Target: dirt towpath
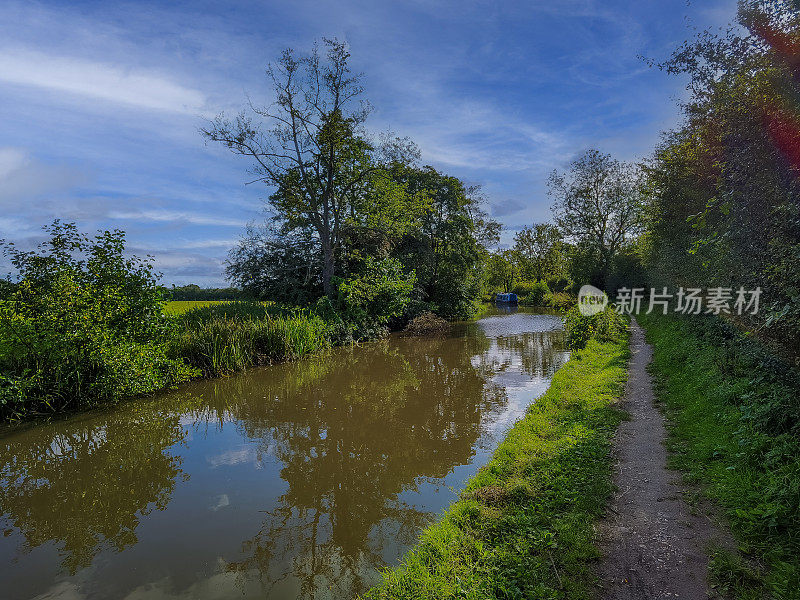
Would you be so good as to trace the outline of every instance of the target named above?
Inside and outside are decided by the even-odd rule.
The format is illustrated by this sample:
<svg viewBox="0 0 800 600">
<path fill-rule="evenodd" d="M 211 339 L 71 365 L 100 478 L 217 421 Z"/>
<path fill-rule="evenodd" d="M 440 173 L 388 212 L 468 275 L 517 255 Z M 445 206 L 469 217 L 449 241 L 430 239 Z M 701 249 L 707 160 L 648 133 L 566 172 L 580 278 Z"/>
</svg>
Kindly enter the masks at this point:
<svg viewBox="0 0 800 600">
<path fill-rule="evenodd" d="M 707 577 L 708 567 L 707 547 L 712 540 L 723 543 L 723 536 L 707 516 L 699 511 L 693 514 L 683 497 L 679 473 L 666 469 L 667 454 L 664 444 L 666 435 L 663 417 L 654 404 L 654 390 L 647 366 L 652 356 L 652 348 L 646 343 L 643 331 L 634 321 L 631 327 L 631 351 L 630 372 L 622 407 L 629 412 L 631 419 L 621 424 L 615 442 L 615 464 L 614 481 L 617 489 L 611 502 L 609 512 L 599 525 L 600 545 L 603 555 L 598 568 L 601 583 L 598 598 L 604 600 L 639 600 L 662 599 L 703 600 L 718 597 L 709 586 Z"/>
</svg>

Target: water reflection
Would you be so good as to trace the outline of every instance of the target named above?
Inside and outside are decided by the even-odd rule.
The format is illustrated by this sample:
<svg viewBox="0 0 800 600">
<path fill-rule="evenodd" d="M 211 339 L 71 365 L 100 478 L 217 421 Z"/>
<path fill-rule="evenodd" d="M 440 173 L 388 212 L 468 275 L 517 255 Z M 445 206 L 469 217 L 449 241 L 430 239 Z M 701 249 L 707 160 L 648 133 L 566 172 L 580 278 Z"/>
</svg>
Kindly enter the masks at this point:
<svg viewBox="0 0 800 600">
<path fill-rule="evenodd" d="M 128 411 L 112 414 L 100 420 L 77 420 L 28 432 L 23 443 L 17 443 L 15 435 L 1 440 L 2 458 L 0 502 L 4 515 L 4 536 L 17 532 L 26 540 L 19 551 L 25 553 L 46 542 L 58 541 L 61 564 L 70 574 L 89 565 L 103 546 L 118 552 L 137 542 L 136 529 L 140 520 L 154 510 L 163 510 L 168 504 L 177 481 L 184 475 L 181 469 L 181 457 L 170 450 L 186 438 L 176 414 L 131 407 Z"/>
<path fill-rule="evenodd" d="M 427 339 L 395 338 L 361 348 L 341 349 L 319 358 L 252 371 L 229 379 L 194 383 L 175 393 L 49 426 L 10 432 L 0 439 L 3 450 L 0 507 L 6 535 L 0 542 L 0 577 L 11 583 L 12 598 L 29 598 L 44 592 L 67 593 L 75 597 L 224 597 L 232 595 L 277 598 L 351 597 L 375 582 L 378 569 L 395 563 L 429 521 L 454 498 L 457 489 L 487 459 L 501 431 L 519 417 L 567 356 L 558 318 L 516 313 L 461 327 L 453 336 Z"/>
</svg>

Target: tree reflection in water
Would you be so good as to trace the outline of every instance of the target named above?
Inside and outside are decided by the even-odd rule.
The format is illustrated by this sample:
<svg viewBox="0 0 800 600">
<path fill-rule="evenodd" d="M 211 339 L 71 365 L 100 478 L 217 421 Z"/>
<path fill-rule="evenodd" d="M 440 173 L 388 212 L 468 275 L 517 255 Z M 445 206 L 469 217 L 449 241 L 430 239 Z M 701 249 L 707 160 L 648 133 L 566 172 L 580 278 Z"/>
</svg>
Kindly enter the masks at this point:
<svg viewBox="0 0 800 600">
<path fill-rule="evenodd" d="M 25 544 L 21 552 L 27 552 L 49 541 L 57 541 L 63 568 L 72 573 L 88 565 L 104 546 L 119 552 L 137 542 L 136 529 L 141 519 L 155 510 L 163 510 L 169 502 L 178 479 L 183 476 L 180 456 L 168 451 L 184 439 L 185 432 L 176 413 L 155 410 L 151 404 L 140 409 L 109 413 L 102 419 L 79 419 L 42 426 L 0 439 L 4 459 L 0 468 L 0 511 L 7 528 L 15 528 L 24 536 Z"/>
<path fill-rule="evenodd" d="M 240 402 L 228 392 L 228 414 L 249 439 L 258 440 L 263 450 L 270 448 L 282 465 L 281 476 L 288 484 L 288 491 L 281 496 L 279 505 L 268 513 L 259 532 L 242 546 L 247 558 L 229 563 L 228 568 L 248 576 L 257 572 L 269 591 L 285 586 L 303 597 L 314 598 L 320 590 L 333 591 L 335 596 L 355 595 L 373 583 L 377 570 L 385 565 L 387 545 L 400 551 L 413 542 L 421 529 L 430 519 L 430 514 L 398 499 L 402 491 L 417 490 L 419 480 L 444 478 L 455 466 L 468 463 L 487 411 L 504 404 L 504 390 L 487 382 L 490 373 L 473 365 L 472 357 L 484 354 L 492 342 L 484 337 L 473 337 L 466 343 L 449 339 L 395 340 L 337 352 L 323 358 L 295 364 L 289 370 L 308 369 L 314 374 L 270 380 L 260 391 L 271 401 L 254 405 L 246 388 Z"/>
<path fill-rule="evenodd" d="M 136 527 L 154 509 L 163 510 L 184 478 L 182 457 L 194 465 L 186 471 L 235 496 L 253 498 L 249 505 L 264 512 L 233 512 L 234 523 L 254 526 L 247 540 L 214 528 L 223 513 L 207 513 L 198 523 L 198 505 L 207 500 L 183 494 L 170 509 L 170 525 L 178 536 L 191 527 L 192 541 L 203 548 L 187 548 L 182 561 L 154 548 L 128 561 L 160 560 L 171 582 L 157 592 L 164 596 L 197 593 L 201 580 L 211 581 L 220 567 L 245 596 L 280 598 L 352 597 L 373 584 L 380 569 L 394 563 L 453 494 L 447 488 L 474 472 L 476 452 L 487 443 L 488 429 L 508 409 L 509 397 L 503 375 L 512 372 L 526 380 L 547 378 L 565 359 L 562 334 L 554 332 L 515 333 L 531 325 L 503 318 L 504 329 L 485 335 L 483 326 L 465 325 L 455 337 L 392 339 L 358 348 L 339 349 L 316 358 L 255 370 L 233 378 L 195 383 L 176 393 L 124 405 L 114 410 L 1 437 L 5 453 L 0 504 L 10 527 L 23 535 L 29 548 L 53 541 L 62 548 L 61 563 L 70 573 L 90 564 L 101 549 L 108 549 L 107 562 L 114 563 L 113 555 L 137 542 Z M 202 466 L 209 446 L 218 447 L 224 431 L 275 468 L 245 471 L 233 485 L 223 469 Z M 155 589 L 154 581 L 113 582 L 120 591 Z M 91 572 L 96 590 L 112 584 L 104 571 Z M 208 561 L 208 553 L 221 559 L 200 569 L 190 561 Z M 257 494 L 276 491 L 259 503 Z M 151 565 L 140 565 L 144 578 Z M 182 567 L 185 582 L 176 583 Z M 453 474 L 463 464 L 471 467 Z"/>
</svg>

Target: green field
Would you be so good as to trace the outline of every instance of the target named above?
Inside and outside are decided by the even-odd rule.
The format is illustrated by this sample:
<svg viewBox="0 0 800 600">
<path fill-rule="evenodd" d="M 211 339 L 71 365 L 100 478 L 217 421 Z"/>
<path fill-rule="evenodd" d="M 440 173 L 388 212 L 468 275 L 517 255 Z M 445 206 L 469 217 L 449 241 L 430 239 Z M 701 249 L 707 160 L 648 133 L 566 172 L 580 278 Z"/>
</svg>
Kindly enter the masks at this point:
<svg viewBox="0 0 800 600">
<path fill-rule="evenodd" d="M 172 315 L 176 315 L 181 314 L 190 310 L 207 306 L 235 302 L 232 300 L 214 300 L 212 301 L 168 301 L 164 307 L 165 314 Z"/>
</svg>

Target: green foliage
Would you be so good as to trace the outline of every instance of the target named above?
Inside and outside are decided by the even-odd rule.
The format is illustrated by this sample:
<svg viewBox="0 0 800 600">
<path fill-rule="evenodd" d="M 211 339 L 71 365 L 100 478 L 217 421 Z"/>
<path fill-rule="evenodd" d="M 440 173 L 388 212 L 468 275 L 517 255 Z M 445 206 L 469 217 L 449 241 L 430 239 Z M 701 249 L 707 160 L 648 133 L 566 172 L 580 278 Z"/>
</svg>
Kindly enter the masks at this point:
<svg viewBox="0 0 800 600">
<path fill-rule="evenodd" d="M 180 332 L 172 343 L 171 352 L 173 356 L 183 358 L 191 365 L 200 369 L 205 376 L 214 376 L 240 371 L 252 366 L 279 361 L 295 359 L 329 347 L 329 326 L 321 317 L 302 311 L 269 306 L 259 303 L 240 302 L 207 306 L 184 313 L 177 318 Z"/>
<path fill-rule="evenodd" d="M 74 224 L 56 221 L 45 229 L 50 238 L 33 251 L 20 251 L 11 243 L 3 242 L 4 250 L 19 273 L 19 283 L 9 298 L 0 307 L 0 417 L 14 418 L 27 414 L 84 408 L 134 395 L 148 393 L 188 379 L 194 372 L 182 362 L 167 356 L 167 345 L 172 332 L 171 323 L 162 311 L 163 304 L 151 261 L 124 255 L 124 234 L 120 231 L 105 231 L 92 238 L 80 233 Z"/>
<path fill-rule="evenodd" d="M 488 286 L 492 291 L 505 292 L 511 292 L 517 283 L 520 276 L 520 269 L 514 252 L 510 250 L 503 250 L 492 253 L 488 257 L 486 268 L 486 281 Z"/>
<path fill-rule="evenodd" d="M 408 317 L 430 310 L 448 319 L 467 319 L 474 313 L 475 301 L 481 296 L 485 245 L 494 241 L 498 225 L 487 219 L 481 207 L 482 199 L 456 178 L 442 174 L 430 167 L 420 168 L 399 163 L 386 166 L 377 166 L 361 187 L 361 195 L 351 198 L 351 209 L 337 230 L 339 238 L 335 266 L 336 278 L 332 280 L 327 300 L 319 300 L 323 292 L 322 278 L 323 264 L 319 240 L 302 220 L 279 219 L 280 228 L 250 227 L 245 237 L 229 256 L 227 276 L 247 293 L 255 297 L 302 305 L 321 304 L 347 308 L 337 296 L 340 283 L 361 277 L 366 258 L 378 262 L 388 259 L 399 261 L 406 272 L 415 271 L 416 277 Z"/>
<path fill-rule="evenodd" d="M 546 282 L 541 280 L 533 282 L 519 282 L 515 287 L 513 291 L 517 294 L 521 305 L 540 306 L 544 306 L 546 298 L 552 295 L 550 290 Z"/>
<path fill-rule="evenodd" d="M 317 242 L 308 228 L 299 227 L 291 231 L 285 231 L 265 226 L 249 225 L 242 239 L 229 253 L 226 269 L 227 278 L 243 289 L 244 294 L 253 298 L 300 305 L 307 305 L 316 300 L 322 293 L 322 262 Z"/>
<path fill-rule="evenodd" d="M 800 16 L 794 3 L 786 1 L 750 0 L 739 3 L 738 26 L 721 33 L 706 31 L 677 49 L 671 59 L 660 66 L 671 73 L 688 74 L 690 98 L 683 106 L 686 117 L 683 126 L 666 134 L 646 170 L 650 201 L 647 232 L 647 266 L 656 285 L 673 284 L 695 287 L 742 286 L 748 289 L 763 288 L 761 314 L 751 317 L 749 326 L 762 328 L 796 354 L 800 344 L 800 185 L 797 148 L 800 138 L 797 102 L 800 90 L 796 64 L 785 53 L 786 48 L 795 47 L 800 37 Z"/>
<path fill-rule="evenodd" d="M 201 288 L 193 283 L 185 286 L 174 286 L 166 291 L 166 297 L 173 301 L 209 301 L 236 300 L 243 299 L 242 291 L 235 287 L 223 288 Z"/>
<path fill-rule="evenodd" d="M 427 208 L 391 251 L 391 255 L 401 261 L 408 270 L 414 269 L 417 276 L 417 291 L 426 308 L 447 319 L 468 319 L 474 314 L 476 301 L 481 297 L 484 273 L 482 267 L 486 257 L 486 246 L 497 242 L 499 224 L 488 219 L 482 207 L 483 201 L 476 188 L 468 188 L 457 178 L 443 174 L 430 167 L 418 168 L 407 166 L 396 166 L 392 172 L 393 178 L 404 187 L 409 198 L 424 198 Z"/>
<path fill-rule="evenodd" d="M 778 599 L 798 598 L 800 587 L 800 408 L 800 378 L 797 371 L 773 356 L 769 351 L 721 320 L 710 317 L 677 318 L 651 315 L 639 317 L 654 348 L 653 370 L 657 378 L 657 395 L 666 408 L 669 423 L 671 460 L 690 480 L 702 484 L 707 495 L 723 507 L 742 548 L 768 568 L 764 569 L 755 565 L 727 573 L 724 583 L 743 598 L 753 586 L 753 576 Z M 718 557 L 718 567 L 725 563 L 724 557 Z"/>
<path fill-rule="evenodd" d="M 16 284 L 12 282 L 5 279 L 0 278 L 0 301 L 8 299 L 12 294 L 16 288 Z"/>
<path fill-rule="evenodd" d="M 525 417 L 514 426 L 489 461 L 467 485 L 459 501 L 450 507 L 440 522 L 424 531 L 417 547 L 407 555 L 400 567 L 386 573 L 382 583 L 367 594 L 366 598 L 421 600 L 507 598 L 594 598 L 594 578 L 590 564 L 600 554 L 593 544 L 595 537 L 593 523 L 602 513 L 612 489 L 610 452 L 613 434 L 623 415 L 613 406 L 623 391 L 628 353 L 626 337 L 615 343 L 590 342 L 586 349 L 575 352 L 569 362 L 556 373 L 548 391 L 532 405 Z"/>
<path fill-rule="evenodd" d="M 582 250 L 584 258 L 591 257 L 591 263 L 596 272 L 592 273 L 592 280 L 572 278 L 577 284 L 592 283 L 603 289 L 613 262 L 620 250 L 642 229 L 644 201 L 637 167 L 618 161 L 610 155 L 592 149 L 585 152 L 571 163 L 569 171 L 563 175 L 554 170 L 548 181 L 548 192 L 554 201 L 552 208 L 559 231 L 565 237 L 574 239 Z"/>
<path fill-rule="evenodd" d="M 515 235 L 513 249 L 519 263 L 522 276 L 532 280 L 542 280 L 561 276 L 564 264 L 564 252 L 565 246 L 561 234 L 555 225 L 544 223 L 539 223 L 529 227 L 525 227 Z"/>
<path fill-rule="evenodd" d="M 324 298 L 319 301 L 315 309 L 317 313 L 323 316 L 336 330 L 334 337 L 339 341 L 368 339 L 379 335 L 391 319 L 400 317 L 409 303 L 416 279 L 414 272 L 407 274 L 398 260 L 389 258 L 378 262 L 370 257 L 363 262 L 360 274 L 344 279 L 335 279 L 337 294 L 333 299 Z"/>
<path fill-rule="evenodd" d="M 564 317 L 569 346 L 574 349 L 583 349 L 590 340 L 594 339 L 604 342 L 616 343 L 626 335 L 627 327 L 627 320 L 609 306 L 603 311 L 591 316 L 585 316 L 581 314 L 577 305 L 568 311 Z"/>
<path fill-rule="evenodd" d="M 575 297 L 565 292 L 554 292 L 545 296 L 544 302 L 544 306 L 560 311 L 565 312 L 574 306 L 575 306 L 577 301 Z"/>
</svg>

